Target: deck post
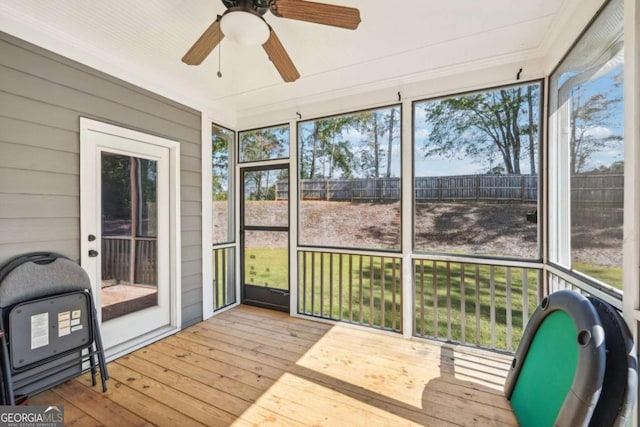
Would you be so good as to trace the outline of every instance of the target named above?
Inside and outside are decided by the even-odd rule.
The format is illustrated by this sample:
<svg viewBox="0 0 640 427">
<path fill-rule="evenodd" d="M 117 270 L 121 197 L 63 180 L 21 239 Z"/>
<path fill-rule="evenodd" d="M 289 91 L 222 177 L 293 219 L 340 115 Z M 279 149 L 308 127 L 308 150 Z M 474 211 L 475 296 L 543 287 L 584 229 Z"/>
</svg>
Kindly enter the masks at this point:
<svg viewBox="0 0 640 427">
<path fill-rule="evenodd" d="M 401 184 L 402 198 L 401 208 L 402 250 L 402 271 L 401 324 L 403 337 L 408 339 L 412 337 L 414 325 L 413 314 L 414 302 L 413 281 L 414 277 L 412 253 L 413 240 L 412 213 L 414 190 L 413 161 L 412 157 L 413 147 L 413 126 L 412 122 L 413 110 L 413 104 L 411 100 L 405 99 L 402 103 L 401 115 L 402 121 L 402 163 L 402 180 Z"/>
</svg>

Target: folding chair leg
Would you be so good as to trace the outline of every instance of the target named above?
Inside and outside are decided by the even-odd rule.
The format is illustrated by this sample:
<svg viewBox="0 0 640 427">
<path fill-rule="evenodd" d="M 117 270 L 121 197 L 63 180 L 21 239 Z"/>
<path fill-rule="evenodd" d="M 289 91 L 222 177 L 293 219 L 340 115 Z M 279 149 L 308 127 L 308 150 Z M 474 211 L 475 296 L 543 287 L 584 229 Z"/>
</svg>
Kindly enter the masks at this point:
<svg viewBox="0 0 640 427">
<path fill-rule="evenodd" d="M 100 332 L 97 322 L 97 311 L 93 302 L 92 296 L 90 299 L 92 308 L 94 313 L 93 319 L 94 339 L 97 352 L 99 368 L 101 373 L 101 383 L 103 392 L 107 392 L 107 386 L 106 382 L 109 378 L 107 367 L 104 355 L 104 350 Z"/>
<path fill-rule="evenodd" d="M 92 386 L 96 385 L 96 371 L 95 350 L 95 345 L 92 345 L 89 349 L 89 360 L 91 375 L 92 382 Z"/>
<path fill-rule="evenodd" d="M 0 346 L 2 347 L 0 352 L 2 375 L 3 381 L 4 401 L 3 403 L 7 405 L 15 405 L 15 399 L 12 381 L 12 377 L 9 362 L 9 357 L 7 347 L 6 339 L 3 331 L 0 331 Z"/>
</svg>

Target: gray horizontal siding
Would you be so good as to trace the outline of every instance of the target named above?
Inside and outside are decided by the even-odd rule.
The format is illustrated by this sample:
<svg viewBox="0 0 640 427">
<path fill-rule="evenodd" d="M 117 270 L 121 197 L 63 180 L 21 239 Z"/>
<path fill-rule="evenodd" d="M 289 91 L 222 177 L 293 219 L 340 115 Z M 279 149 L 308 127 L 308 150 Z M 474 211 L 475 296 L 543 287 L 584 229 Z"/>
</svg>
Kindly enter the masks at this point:
<svg viewBox="0 0 640 427">
<path fill-rule="evenodd" d="M 79 260 L 80 237 L 79 232 L 80 205 L 79 196 L 80 166 L 79 117 L 86 117 L 178 141 L 181 145 L 181 201 L 183 232 L 181 238 L 185 256 L 182 262 L 183 310 L 183 325 L 192 324 L 202 319 L 201 289 L 202 285 L 201 234 L 201 120 L 198 112 L 140 88 L 0 32 L 0 263 L 17 254 L 40 250 L 58 251 L 74 260 Z"/>
<path fill-rule="evenodd" d="M 202 249 L 200 245 L 195 245 L 191 246 L 182 246 L 182 261 L 200 261 L 202 256 Z"/>
<path fill-rule="evenodd" d="M 57 196 L 74 196 L 79 197 L 79 175 L 55 173 L 20 169 L 4 168 L 0 168 L 0 194 L 31 194 Z M 32 206 L 32 208 L 36 208 L 40 206 Z"/>
<path fill-rule="evenodd" d="M 199 217 L 201 214 L 202 206 L 200 202 L 194 201 L 183 201 L 181 207 L 181 212 L 183 216 L 187 216 L 191 217 L 194 216 Z"/>
<path fill-rule="evenodd" d="M 55 247 L 55 252 L 63 254 L 71 258 L 74 262 L 79 262 L 79 258 L 74 258 L 71 254 L 76 253 L 79 243 L 77 239 L 63 240 L 57 239 L 49 241 L 41 239 L 35 242 L 9 243 L 4 243 L 0 244 L 0 259 L 6 260 L 18 254 L 40 251 L 50 251 Z"/>
<path fill-rule="evenodd" d="M 79 173 L 79 154 L 67 152 L 63 152 L 48 148 L 43 148 L 32 146 L 27 146 L 14 143 L 8 143 L 0 141 L 0 168 L 9 168 L 33 171 L 52 172 L 56 173 L 78 175 Z"/>
<path fill-rule="evenodd" d="M 43 195 L 21 194 L 0 194 L 0 219 L 31 218 L 76 218 L 80 209 L 78 196 Z M 33 206 L 47 206 L 47 209 L 37 210 L 33 210 Z"/>
<path fill-rule="evenodd" d="M 36 123 L 20 120 L 8 118 L 0 116 L 0 127 L 1 131 L 0 138 L 3 142 L 18 144 L 27 147 L 32 146 L 41 149 L 48 149 L 60 152 L 76 153 L 78 149 L 77 132 L 63 129 L 54 128 Z"/>
</svg>

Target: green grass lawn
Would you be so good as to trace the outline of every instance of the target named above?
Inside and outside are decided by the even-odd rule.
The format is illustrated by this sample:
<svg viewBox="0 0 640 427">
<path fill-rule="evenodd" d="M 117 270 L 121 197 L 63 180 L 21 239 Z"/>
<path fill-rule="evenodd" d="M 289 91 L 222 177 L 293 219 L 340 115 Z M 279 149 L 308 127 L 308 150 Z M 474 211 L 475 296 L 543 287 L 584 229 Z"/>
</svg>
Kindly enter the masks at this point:
<svg viewBox="0 0 640 427">
<path fill-rule="evenodd" d="M 289 289 L 289 277 L 288 250 L 285 248 L 254 248 L 254 249 L 245 249 L 244 277 L 247 284 L 285 290 Z"/>
<path fill-rule="evenodd" d="M 537 306 L 538 271 L 531 269 L 513 268 L 466 264 L 425 261 L 415 261 L 415 285 L 414 330 L 416 335 L 473 344 L 507 350 L 515 350 L 521 337 L 525 318 L 529 317 Z M 401 293 L 402 279 L 400 258 L 305 252 L 299 254 L 299 306 L 301 312 L 325 318 L 347 321 L 392 330 L 400 331 L 402 307 Z M 248 283 L 286 290 L 288 282 L 287 249 L 251 249 L 246 252 L 245 275 Z M 526 280 L 527 310 L 523 310 L 523 284 Z M 494 327 L 492 332 L 491 317 L 492 307 L 491 280 L 494 284 L 493 297 Z M 506 341 L 509 322 L 512 334 L 511 345 Z M 507 304 L 507 287 L 510 291 L 510 305 Z M 434 292 L 434 266 L 435 270 L 436 291 Z"/>
<path fill-rule="evenodd" d="M 342 320 L 399 331 L 401 327 L 401 264 L 399 258 L 340 254 L 316 253 L 299 253 L 299 304 L 302 312 L 331 319 Z"/>
<path fill-rule="evenodd" d="M 585 263 L 573 263 L 573 269 L 582 273 L 612 286 L 618 289 L 622 290 L 623 280 L 623 272 L 621 268 L 598 266 Z"/>
<path fill-rule="evenodd" d="M 214 310 L 220 309 L 236 302 L 234 274 L 234 264 L 233 260 L 235 252 L 235 247 L 219 249 L 214 250 L 212 256 L 214 286 Z"/>
<path fill-rule="evenodd" d="M 425 261 L 423 266 L 417 260 L 415 278 L 415 330 L 418 335 L 469 343 L 506 350 L 515 350 L 521 338 L 523 326 L 538 305 L 538 270 L 515 268 L 440 262 Z M 511 346 L 507 339 L 507 330 L 510 324 L 511 331 Z M 493 334 L 491 321 L 492 302 L 493 300 L 494 328 Z M 527 309 L 523 308 L 526 295 Z M 436 286 L 434 293 L 434 269 Z M 493 275 L 493 299 L 491 288 Z"/>
</svg>

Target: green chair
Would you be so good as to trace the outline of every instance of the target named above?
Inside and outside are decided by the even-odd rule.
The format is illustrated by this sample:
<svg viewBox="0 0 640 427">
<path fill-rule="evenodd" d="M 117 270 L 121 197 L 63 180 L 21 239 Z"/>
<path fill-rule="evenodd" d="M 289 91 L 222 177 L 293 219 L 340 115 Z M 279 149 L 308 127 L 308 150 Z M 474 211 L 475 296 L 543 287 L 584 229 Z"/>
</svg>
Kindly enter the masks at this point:
<svg viewBox="0 0 640 427">
<path fill-rule="evenodd" d="M 560 291 L 545 297 L 530 319 L 517 351 L 505 384 L 505 395 L 510 400 L 515 414 L 521 426 L 527 427 L 565 426 L 569 427 L 588 426 L 599 399 L 605 374 L 605 331 L 595 308 L 586 297 L 571 291 Z"/>
</svg>

